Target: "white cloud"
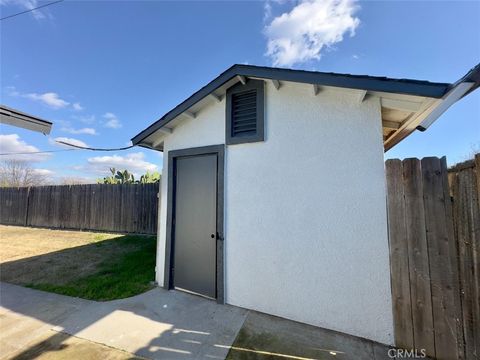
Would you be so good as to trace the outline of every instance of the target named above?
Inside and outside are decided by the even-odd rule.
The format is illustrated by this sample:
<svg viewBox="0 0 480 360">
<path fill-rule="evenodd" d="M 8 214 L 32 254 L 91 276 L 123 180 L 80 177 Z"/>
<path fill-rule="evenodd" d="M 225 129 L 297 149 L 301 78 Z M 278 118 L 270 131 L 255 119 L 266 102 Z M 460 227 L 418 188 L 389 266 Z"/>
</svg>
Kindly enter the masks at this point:
<svg viewBox="0 0 480 360">
<path fill-rule="evenodd" d="M 358 58 L 359 60 L 359 55 L 355 54 L 351 56 L 353 57 L 353 58 L 357 60 Z"/>
<path fill-rule="evenodd" d="M 53 155 L 49 153 L 31 154 L 32 153 L 40 151 L 38 148 L 32 145 L 29 145 L 25 142 L 21 140 L 18 134 L 10 134 L 6 135 L 0 134 L 0 153 L 5 154 L 12 154 L 10 155 L 4 155 L 0 156 L 0 160 L 19 160 L 24 161 L 39 162 L 47 160 Z"/>
<path fill-rule="evenodd" d="M 73 103 L 72 106 L 74 110 L 79 111 L 83 110 L 84 108 L 79 104 L 81 103 L 75 102 L 77 103 Z"/>
<path fill-rule="evenodd" d="M 93 124 L 95 121 L 96 120 L 95 115 L 85 115 L 81 116 L 77 115 L 72 115 L 72 118 L 86 124 Z"/>
<path fill-rule="evenodd" d="M 94 128 L 88 128 L 88 127 L 77 129 L 70 127 L 64 127 L 60 130 L 71 134 L 81 134 L 94 135 L 98 135 L 98 134 Z"/>
<path fill-rule="evenodd" d="M 73 147 L 71 147 L 67 145 L 58 143 L 58 141 L 59 141 L 63 142 L 82 147 L 88 147 L 88 145 L 84 142 L 80 140 L 72 138 L 62 137 L 58 137 L 54 139 L 49 139 L 49 141 L 52 145 L 56 145 L 71 149 Z"/>
<path fill-rule="evenodd" d="M 67 107 L 70 103 L 60 98 L 58 94 L 53 92 L 48 92 L 42 94 L 32 93 L 24 95 L 24 97 L 37 101 L 39 101 L 54 109 L 58 109 Z"/>
<path fill-rule="evenodd" d="M 275 66 L 290 66 L 296 63 L 302 63 L 307 61 L 320 59 L 322 50 L 342 41 L 344 34 L 349 33 L 352 37 L 361 21 L 354 15 L 358 8 L 355 0 L 303 0 L 289 12 L 276 17 L 265 27 L 264 32 L 268 41 L 266 55 L 270 57 Z M 267 6 L 266 11 L 272 11 Z"/>
<path fill-rule="evenodd" d="M 20 94 L 16 89 L 14 86 L 7 86 L 6 85 L 5 90 L 8 96 L 16 97 L 21 95 Z"/>
<path fill-rule="evenodd" d="M 137 153 L 131 153 L 124 156 L 116 155 L 100 156 L 89 158 L 87 160 L 87 165 L 81 168 L 85 171 L 107 176 L 109 173 L 109 168 L 114 167 L 118 170 L 122 170 L 126 169 L 137 177 L 148 171 L 152 172 L 158 170 L 158 165 L 145 161 L 145 155 L 142 151 Z M 80 168 L 76 169 L 80 171 Z"/>
<path fill-rule="evenodd" d="M 266 0 L 264 3 L 264 19 L 263 17 L 264 22 L 268 21 L 271 18 L 272 14 L 272 6 L 270 1 L 268 0 Z"/>
<path fill-rule="evenodd" d="M 46 169 L 37 168 L 33 169 L 34 174 L 44 176 L 51 176 L 55 173 L 53 171 Z"/>
<path fill-rule="evenodd" d="M 274 6 L 271 5 L 283 5 L 289 1 L 294 2 L 290 0 L 265 0 L 264 3 L 264 13 L 263 22 L 266 23 L 271 20 L 271 19 L 273 15 L 273 10 Z"/>
<path fill-rule="evenodd" d="M 37 0 L 0 0 L 0 5 L 6 5 L 11 4 L 16 5 L 26 10 L 31 10 L 39 6 L 39 4 Z M 31 15 L 37 20 L 45 19 L 47 16 L 51 17 L 50 13 L 47 12 L 49 11 L 45 9 L 43 10 L 35 10 L 30 12 Z"/>
<path fill-rule="evenodd" d="M 110 112 L 108 112 L 103 115 L 103 116 L 106 120 L 104 124 L 105 127 L 116 129 L 122 127 L 122 125 L 118 118 L 117 119 L 116 115 Z"/>
<path fill-rule="evenodd" d="M 8 96 L 17 97 L 21 97 L 40 102 L 54 109 L 59 109 L 66 108 L 70 106 L 73 110 L 78 111 L 85 110 L 78 101 L 72 104 L 67 101 L 61 98 L 58 94 L 54 92 L 38 93 L 22 93 L 13 86 L 6 86 L 5 91 Z M 94 121 L 95 117 L 93 115 L 89 116 L 82 117 L 87 121 Z"/>
</svg>

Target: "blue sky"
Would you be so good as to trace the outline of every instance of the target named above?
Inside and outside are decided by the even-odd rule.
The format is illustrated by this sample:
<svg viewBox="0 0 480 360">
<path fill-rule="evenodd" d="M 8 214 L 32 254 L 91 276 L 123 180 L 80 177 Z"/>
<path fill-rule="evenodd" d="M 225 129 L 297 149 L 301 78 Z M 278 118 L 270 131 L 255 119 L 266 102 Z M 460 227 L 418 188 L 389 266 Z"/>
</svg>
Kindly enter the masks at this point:
<svg viewBox="0 0 480 360">
<path fill-rule="evenodd" d="M 480 61 L 479 1 L 436 2 L 370 1 L 337 0 L 292 2 L 284 1 L 205 2 L 115 1 L 65 1 L 39 10 L 1 21 L 1 103 L 53 121 L 54 127 L 50 137 L 20 129 L 1 125 L 2 151 L 60 150 L 51 140 L 59 137 L 73 139 L 95 147 L 123 147 L 137 133 L 234 63 L 273 65 L 312 70 L 454 82 Z M 480 90 L 455 105 L 424 133 L 417 132 L 389 151 L 385 157 L 415 157 L 447 155 L 450 164 L 466 159 L 473 150 L 480 148 Z M 134 147 L 128 151 L 109 153 L 82 151 L 57 152 L 51 155 L 28 156 L 35 166 L 56 179 L 67 177 L 94 179 L 106 174 L 109 166 L 128 169 L 138 174 L 161 167 L 162 153 Z M 33 0 L 0 0 L 1 17 L 46 3 Z M 274 46 L 287 38 L 296 46 L 286 51 Z M 305 31 L 317 41 L 315 45 L 304 43 Z M 309 11 L 301 15 L 302 6 Z M 334 16 L 322 15 L 333 11 Z"/>
</svg>

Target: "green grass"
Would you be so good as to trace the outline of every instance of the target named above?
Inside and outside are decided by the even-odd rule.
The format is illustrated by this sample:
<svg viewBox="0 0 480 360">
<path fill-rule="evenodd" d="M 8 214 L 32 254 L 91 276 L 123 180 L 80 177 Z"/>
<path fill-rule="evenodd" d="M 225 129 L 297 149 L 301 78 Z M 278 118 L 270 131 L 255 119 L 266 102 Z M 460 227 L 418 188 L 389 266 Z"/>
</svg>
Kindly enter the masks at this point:
<svg viewBox="0 0 480 360">
<path fill-rule="evenodd" d="M 44 283 L 34 284 L 28 284 L 27 286 L 35 289 L 57 293 L 70 296 L 100 301 L 104 301 L 125 298 L 145 292 L 153 287 L 151 283 L 154 279 L 156 241 L 155 237 L 139 236 L 128 235 L 112 240 L 94 243 L 94 247 L 113 246 L 124 246 L 133 247 L 133 250 L 119 256 L 109 258 L 102 262 L 95 273 L 87 276 L 78 278 L 66 284 L 61 285 Z M 87 257 L 84 261 L 88 261 Z"/>
</svg>

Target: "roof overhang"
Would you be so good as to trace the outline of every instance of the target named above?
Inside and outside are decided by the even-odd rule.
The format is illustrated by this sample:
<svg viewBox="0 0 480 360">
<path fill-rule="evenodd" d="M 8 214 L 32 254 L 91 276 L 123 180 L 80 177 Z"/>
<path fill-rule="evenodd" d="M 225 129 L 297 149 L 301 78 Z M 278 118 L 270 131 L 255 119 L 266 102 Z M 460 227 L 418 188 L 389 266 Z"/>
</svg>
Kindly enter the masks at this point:
<svg viewBox="0 0 480 360">
<path fill-rule="evenodd" d="M 438 99 L 430 101 L 428 105 L 423 107 L 417 113 L 413 114 L 409 120 L 404 122 L 393 134 L 384 141 L 384 145 L 386 150 L 390 149 L 414 131 L 416 130 L 425 131 L 446 111 L 455 103 L 459 100 L 475 90 L 480 86 L 480 64 L 479 64 L 473 68 L 463 77 L 456 82 L 450 85 L 444 95 Z"/>
<path fill-rule="evenodd" d="M 47 135 L 51 132 L 52 123 L 50 122 L 20 111 L 10 108 L 4 105 L 0 105 L 0 123 L 2 123 L 26 129 L 42 133 Z"/>
<path fill-rule="evenodd" d="M 328 73 L 244 65 L 234 65 L 220 75 L 163 116 L 132 139 L 132 144 L 161 150 L 162 138 L 173 131 L 173 126 L 179 119 L 194 118 L 205 101 L 212 100 L 220 101 L 229 87 L 239 82 L 245 83 L 250 78 L 270 80 L 278 91 L 281 87 L 281 82 L 290 82 L 312 84 L 312 95 L 317 96 L 323 88 L 338 88 L 353 93 L 358 102 L 362 102 L 366 97 L 374 96 L 379 98 L 382 106 L 382 119 L 385 150 L 389 149 L 416 129 L 425 129 L 429 126 L 450 106 L 462 97 L 475 89 L 480 83 L 479 69 L 478 65 L 459 81 L 453 84 L 404 79 L 396 79 L 359 75 Z"/>
</svg>

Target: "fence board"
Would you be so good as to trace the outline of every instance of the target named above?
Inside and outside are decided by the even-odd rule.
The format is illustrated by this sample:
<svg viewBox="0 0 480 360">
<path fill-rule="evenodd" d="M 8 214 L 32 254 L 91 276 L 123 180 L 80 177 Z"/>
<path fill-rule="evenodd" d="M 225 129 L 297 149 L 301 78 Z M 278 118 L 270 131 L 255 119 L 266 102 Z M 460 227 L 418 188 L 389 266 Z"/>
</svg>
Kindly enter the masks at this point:
<svg viewBox="0 0 480 360">
<path fill-rule="evenodd" d="M 88 185 L 76 185 L 46 186 L 26 188 L 0 188 L 0 224 L 21 225 L 66 229 L 92 230 L 134 233 L 155 234 L 157 230 L 158 196 L 159 184 L 118 184 L 114 185 L 100 184 L 92 184 Z"/>
<path fill-rule="evenodd" d="M 463 334 L 465 341 L 465 355 L 466 359 L 480 359 L 480 273 L 480 259 L 479 255 L 480 237 L 480 217 L 478 183 L 478 167 L 474 168 L 466 168 L 454 173 L 451 177 L 452 183 L 452 192 L 455 200 L 454 205 L 455 233 L 458 245 L 460 277 L 463 330 Z"/>
<path fill-rule="evenodd" d="M 453 315 L 455 319 L 457 349 L 458 359 L 464 359 L 465 350 L 464 346 L 463 325 L 460 294 L 461 290 L 460 284 L 459 265 L 457 240 L 455 236 L 454 225 L 454 217 L 452 203 L 452 199 L 450 193 L 447 162 L 445 157 L 440 158 L 441 170 L 441 174 L 443 185 L 443 193 L 445 204 L 446 223 L 448 235 L 449 254 L 451 274 L 450 279 L 452 287 L 453 305 Z"/>
<path fill-rule="evenodd" d="M 425 213 L 424 209 L 423 196 L 422 175 L 420 163 L 418 159 L 405 159 L 403 162 L 403 173 L 405 204 L 406 236 L 406 241 L 408 245 L 410 291 L 411 295 L 413 327 L 414 335 L 414 347 L 418 349 L 424 349 L 430 354 L 435 354 L 434 328 L 433 321 L 428 250 L 426 234 Z"/>
<path fill-rule="evenodd" d="M 398 347 L 411 348 L 414 341 L 412 319 L 412 310 L 410 292 L 408 254 L 407 242 L 405 241 L 406 235 L 405 212 L 404 196 L 402 180 L 402 162 L 399 160 L 388 160 L 386 163 L 388 206 L 389 231 L 390 253 L 390 264 L 391 270 L 393 313 L 395 324 L 395 342 Z"/>
<path fill-rule="evenodd" d="M 435 343 L 437 359 L 458 359 L 458 352 L 456 326 L 456 319 L 454 313 L 454 298 L 452 284 L 452 274 L 449 245 L 449 236 L 446 223 L 451 220 L 446 215 L 441 164 L 439 158 L 424 158 L 421 162 L 422 169 L 426 226 L 430 266 L 432 301 L 432 307 L 435 324 Z"/>
</svg>

